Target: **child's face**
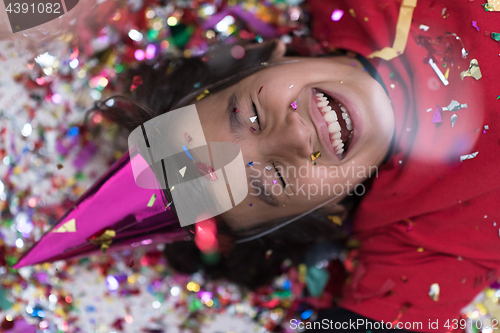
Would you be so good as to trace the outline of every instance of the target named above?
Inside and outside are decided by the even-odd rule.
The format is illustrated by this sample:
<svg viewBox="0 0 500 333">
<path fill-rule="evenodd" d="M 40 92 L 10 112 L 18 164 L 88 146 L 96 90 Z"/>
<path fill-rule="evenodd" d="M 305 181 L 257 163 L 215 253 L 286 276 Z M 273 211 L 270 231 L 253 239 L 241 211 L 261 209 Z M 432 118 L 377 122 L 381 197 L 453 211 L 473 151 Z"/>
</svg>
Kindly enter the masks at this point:
<svg viewBox="0 0 500 333">
<path fill-rule="evenodd" d="M 381 86 L 365 71 L 360 63 L 347 57 L 328 58 L 282 58 L 277 61 L 298 59 L 302 61 L 274 66 L 260 71 L 244 79 L 230 88 L 205 98 L 196 104 L 207 142 L 227 141 L 237 143 L 241 148 L 245 163 L 253 162 L 252 166 L 246 165 L 249 193 L 244 201 L 223 215 L 232 227 L 247 229 L 278 218 L 296 215 L 311 209 L 335 196 L 340 195 L 334 202 L 339 202 L 359 184 L 370 176 L 377 177 L 376 168 L 383 160 L 388 151 L 394 130 L 394 117 L 389 98 Z M 335 116 L 329 114 L 325 119 L 325 113 L 316 93 L 324 92 L 336 100 L 329 100 L 341 129 L 335 125 Z M 347 125 L 338 102 L 344 106 L 353 127 Z M 228 102 L 235 99 L 233 94 L 240 97 L 236 105 L 237 113 Z M 272 196 L 259 195 L 261 184 Z M 311 162 L 311 154 L 319 151 L 322 156 Z M 253 102 L 257 111 L 258 120 L 252 123 L 250 118 L 255 116 Z M 356 193 L 364 193 L 362 185 Z M 344 147 L 337 140 L 339 135 Z M 295 100 L 296 110 L 291 105 Z M 281 180 L 275 168 L 281 173 Z"/>
</svg>

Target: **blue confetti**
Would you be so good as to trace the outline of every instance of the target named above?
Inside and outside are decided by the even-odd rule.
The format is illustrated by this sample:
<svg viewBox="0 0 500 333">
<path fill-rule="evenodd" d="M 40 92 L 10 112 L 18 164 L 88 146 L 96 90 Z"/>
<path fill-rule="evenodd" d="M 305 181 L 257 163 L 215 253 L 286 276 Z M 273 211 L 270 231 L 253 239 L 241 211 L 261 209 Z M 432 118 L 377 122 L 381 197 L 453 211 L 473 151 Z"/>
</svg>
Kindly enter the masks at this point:
<svg viewBox="0 0 500 333">
<path fill-rule="evenodd" d="M 189 152 L 186 146 L 184 144 L 182 147 L 185 152 L 190 159 L 193 160 L 194 160 L 190 153 Z"/>
<path fill-rule="evenodd" d="M 305 311 L 301 314 L 301 318 L 304 320 L 309 319 L 313 312 L 314 311 L 310 309 Z"/>
<path fill-rule="evenodd" d="M 249 166 L 253 166 L 253 162 L 249 162 L 248 165 Z"/>
<path fill-rule="evenodd" d="M 79 128 L 75 126 L 76 127 L 72 127 L 68 132 L 68 135 L 71 136 L 75 136 L 79 134 Z"/>
</svg>

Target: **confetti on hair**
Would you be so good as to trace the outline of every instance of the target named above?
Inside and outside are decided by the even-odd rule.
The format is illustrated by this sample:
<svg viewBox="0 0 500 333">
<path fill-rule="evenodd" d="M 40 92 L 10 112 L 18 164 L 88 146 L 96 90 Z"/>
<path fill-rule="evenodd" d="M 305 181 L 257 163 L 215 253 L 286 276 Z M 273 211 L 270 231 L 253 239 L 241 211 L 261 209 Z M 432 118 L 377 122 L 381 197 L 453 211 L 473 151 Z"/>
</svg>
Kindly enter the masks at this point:
<svg viewBox="0 0 500 333">
<path fill-rule="evenodd" d="M 462 161 L 466 160 L 475 158 L 478 154 L 478 152 L 473 152 L 475 153 L 467 154 L 460 156 L 460 162 L 464 162 Z"/>
<path fill-rule="evenodd" d="M 451 126 L 454 127 L 456 121 L 458 116 L 455 114 L 453 115 L 452 115 L 450 119 L 451 119 Z"/>
<path fill-rule="evenodd" d="M 313 161 L 318 158 L 322 156 L 321 155 L 320 151 L 318 151 L 312 154 L 311 155 L 311 160 Z"/>
<path fill-rule="evenodd" d="M 327 218 L 332 222 L 337 225 L 342 226 L 342 221 L 338 215 L 327 215 Z"/>
<path fill-rule="evenodd" d="M 477 59 L 472 59 L 470 62 L 469 68 L 465 71 L 463 71 L 460 75 L 462 80 L 466 77 L 470 76 L 476 79 L 477 80 L 479 80 L 482 76 Z"/>
<path fill-rule="evenodd" d="M 188 143 L 192 143 L 192 139 L 188 133 L 186 132 L 185 131 L 184 136 L 185 138 Z"/>
<path fill-rule="evenodd" d="M 180 173 L 182 177 L 184 177 L 187 167 L 185 166 L 179 170 L 179 174 Z"/>
<path fill-rule="evenodd" d="M 427 31 L 429 30 L 429 26 L 423 24 L 422 23 L 419 27 L 420 30 Z"/>
<path fill-rule="evenodd" d="M 439 105 L 438 105 L 435 110 L 432 120 L 432 123 L 441 123 L 442 119 L 440 111 Z"/>
<path fill-rule="evenodd" d="M 57 164 L 57 167 L 59 170 L 63 168 L 63 165 L 61 164 Z"/>
<path fill-rule="evenodd" d="M 344 14 L 344 11 L 340 9 L 336 9 L 332 12 L 331 16 L 331 20 L 336 22 L 339 21 L 340 21 Z"/>
<path fill-rule="evenodd" d="M 253 123 L 257 120 L 257 116 L 254 116 L 249 118 L 252 123 Z"/>
<path fill-rule="evenodd" d="M 477 31 L 480 31 L 480 27 L 477 26 L 477 21 L 472 21 L 472 25 L 475 29 L 476 28 Z"/>
<path fill-rule="evenodd" d="M 203 92 L 196 97 L 196 101 L 199 101 L 207 95 L 209 94 L 209 90 L 207 89 L 206 88 Z"/>
<path fill-rule="evenodd" d="M 262 90 L 264 86 L 261 86 L 258 92 L 260 95 L 260 93 Z"/>
<path fill-rule="evenodd" d="M 248 163 L 248 166 L 253 166 L 254 165 L 253 161 L 252 161 Z"/>
<path fill-rule="evenodd" d="M 193 87 L 196 89 L 200 88 L 201 84 L 202 83 L 198 82 L 196 83 L 195 83 Z"/>
<path fill-rule="evenodd" d="M 143 84 L 143 80 L 141 75 L 137 75 L 133 77 L 132 83 L 130 89 L 131 93 L 133 91 Z"/>
<path fill-rule="evenodd" d="M 255 131 L 257 130 L 255 128 L 251 126 L 251 128 L 254 132 Z"/>
<path fill-rule="evenodd" d="M 153 194 L 150 199 L 147 205 L 147 207 L 151 207 L 153 206 L 155 201 L 156 201 L 156 194 Z"/>
<path fill-rule="evenodd" d="M 432 300 L 436 302 L 439 300 L 440 292 L 440 287 L 438 283 L 433 283 L 430 287 L 429 293 L 428 293 Z"/>
<path fill-rule="evenodd" d="M 452 100 L 448 106 L 441 109 L 444 111 L 453 111 L 453 112 L 457 111 L 462 108 L 466 108 L 469 106 L 466 104 L 462 104 L 455 100 Z"/>
<path fill-rule="evenodd" d="M 188 157 L 192 160 L 194 160 L 190 153 L 189 152 L 186 146 L 184 144 L 182 147 Z"/>
</svg>

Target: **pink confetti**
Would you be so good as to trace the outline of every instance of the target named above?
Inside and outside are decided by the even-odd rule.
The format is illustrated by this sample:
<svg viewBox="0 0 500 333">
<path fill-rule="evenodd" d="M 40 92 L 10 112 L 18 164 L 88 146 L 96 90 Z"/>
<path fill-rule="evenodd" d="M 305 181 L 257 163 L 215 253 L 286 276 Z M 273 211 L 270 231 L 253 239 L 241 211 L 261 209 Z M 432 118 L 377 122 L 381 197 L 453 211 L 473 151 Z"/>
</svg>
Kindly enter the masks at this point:
<svg viewBox="0 0 500 333">
<path fill-rule="evenodd" d="M 295 110 L 297 109 L 297 105 L 295 100 L 293 103 L 291 103 L 292 108 Z"/>
<path fill-rule="evenodd" d="M 439 106 L 437 106 L 434 113 L 432 120 L 432 123 L 441 123 L 442 119 L 440 112 L 440 110 Z"/>
<path fill-rule="evenodd" d="M 344 11 L 340 9 L 336 9 L 332 12 L 331 19 L 333 21 L 338 21 L 343 17 L 344 13 Z"/>
<path fill-rule="evenodd" d="M 478 30 L 476 31 L 480 31 L 480 29 L 477 25 L 477 21 L 472 21 L 472 26 Z"/>
<path fill-rule="evenodd" d="M 273 184 L 277 184 L 277 181 L 275 180 L 273 180 Z"/>
</svg>

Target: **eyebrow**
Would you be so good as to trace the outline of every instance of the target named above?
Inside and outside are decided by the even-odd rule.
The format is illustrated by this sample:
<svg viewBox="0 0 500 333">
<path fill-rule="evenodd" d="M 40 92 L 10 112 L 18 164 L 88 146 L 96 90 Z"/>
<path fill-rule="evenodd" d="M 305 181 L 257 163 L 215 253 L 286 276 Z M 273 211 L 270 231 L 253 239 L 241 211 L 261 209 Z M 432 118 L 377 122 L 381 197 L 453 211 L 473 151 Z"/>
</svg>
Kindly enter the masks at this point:
<svg viewBox="0 0 500 333">
<path fill-rule="evenodd" d="M 267 204 L 274 207 L 279 207 L 279 201 L 277 197 L 273 194 L 267 191 L 266 187 L 264 185 L 263 180 L 263 176 L 261 175 L 257 177 L 255 171 L 253 171 L 250 175 L 250 181 L 251 187 L 253 190 L 256 186 L 257 187 L 258 193 L 257 197 L 262 201 Z"/>
<path fill-rule="evenodd" d="M 240 130 L 244 125 L 241 119 L 241 116 L 237 114 L 239 113 L 233 112 L 233 108 L 236 108 L 241 102 L 241 95 L 235 92 L 229 97 L 227 107 L 227 111 L 229 114 L 230 126 L 230 130 L 233 134 Z"/>
</svg>

